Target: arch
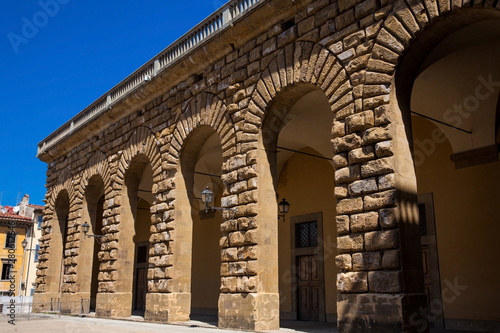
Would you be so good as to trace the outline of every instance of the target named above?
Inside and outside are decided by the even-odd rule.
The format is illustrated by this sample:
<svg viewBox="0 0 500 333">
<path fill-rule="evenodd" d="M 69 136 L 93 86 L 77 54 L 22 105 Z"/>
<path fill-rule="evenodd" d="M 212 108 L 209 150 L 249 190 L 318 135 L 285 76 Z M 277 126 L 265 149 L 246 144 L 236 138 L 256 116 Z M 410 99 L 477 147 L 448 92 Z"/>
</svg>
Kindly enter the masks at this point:
<svg viewBox="0 0 500 333">
<path fill-rule="evenodd" d="M 87 186 L 90 179 L 95 175 L 99 175 L 103 181 L 105 189 L 110 189 L 111 185 L 111 173 L 108 161 L 105 154 L 100 151 L 95 151 L 87 162 L 84 170 L 81 176 L 80 182 L 76 190 L 76 195 L 79 199 L 83 199 L 85 192 Z"/>
<path fill-rule="evenodd" d="M 125 176 L 126 172 L 129 168 L 133 158 L 140 154 L 145 155 L 148 159 L 153 171 L 153 178 L 158 176 L 162 173 L 161 158 L 158 141 L 151 131 L 151 129 L 145 126 L 139 126 L 132 134 L 126 146 L 122 152 L 116 173 L 115 181 L 119 190 L 122 188 L 124 184 Z"/>
<path fill-rule="evenodd" d="M 363 89 L 364 109 L 370 109 L 389 102 L 389 96 L 394 75 L 398 69 L 399 85 L 398 97 L 408 101 L 411 93 L 411 87 L 418 72 L 416 68 L 422 60 L 442 39 L 445 35 L 462 26 L 476 22 L 486 17 L 491 18 L 498 18 L 500 14 L 499 5 L 493 6 L 494 2 L 484 1 L 479 3 L 472 1 L 458 1 L 419 0 L 415 1 L 399 0 L 385 20 L 377 36 L 367 65 L 365 82 Z M 402 62 L 402 56 L 409 52 L 410 48 L 414 50 L 414 54 L 411 58 L 403 60 L 410 64 L 406 67 Z M 414 40 L 425 31 L 431 31 L 426 38 L 418 41 Z M 453 16 L 453 20 L 443 20 L 443 18 Z M 404 68 L 404 74 L 399 70 Z"/>
<path fill-rule="evenodd" d="M 292 95 L 298 93 L 303 95 L 312 90 L 306 84 L 318 87 L 324 92 L 330 103 L 332 112 L 336 114 L 336 119 L 342 119 L 355 112 L 354 104 L 353 83 L 342 62 L 335 53 L 321 45 L 306 41 L 300 41 L 285 47 L 279 51 L 263 72 L 262 77 L 257 83 L 251 98 L 245 120 L 247 124 L 243 131 L 255 133 L 253 126 L 261 128 L 265 117 L 271 105 L 275 102 L 275 98 L 281 93 Z M 284 107 L 287 107 L 288 98 L 284 98 Z"/>
<path fill-rule="evenodd" d="M 176 164 L 179 158 L 185 142 L 194 130 L 202 126 L 209 126 L 216 132 L 221 141 L 223 152 L 223 157 L 228 158 L 236 153 L 236 136 L 234 123 L 228 112 L 225 104 L 218 96 L 204 92 L 185 102 L 184 110 L 179 117 L 173 133 L 168 152 L 172 160 L 168 162 Z"/>
</svg>

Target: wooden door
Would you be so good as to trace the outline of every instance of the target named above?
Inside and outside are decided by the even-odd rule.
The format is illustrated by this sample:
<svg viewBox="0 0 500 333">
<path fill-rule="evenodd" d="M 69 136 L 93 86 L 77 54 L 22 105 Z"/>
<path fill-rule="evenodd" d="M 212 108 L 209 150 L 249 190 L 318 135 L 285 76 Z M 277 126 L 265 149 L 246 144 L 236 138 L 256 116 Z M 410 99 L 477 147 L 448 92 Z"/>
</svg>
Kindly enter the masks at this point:
<svg viewBox="0 0 500 333">
<path fill-rule="evenodd" d="M 147 289 L 147 269 L 145 268 L 137 268 L 136 273 L 136 293 L 135 306 L 135 310 L 140 311 L 145 311 L 145 305 Z"/>
<path fill-rule="evenodd" d="M 298 257 L 299 293 L 298 297 L 299 309 L 299 320 L 315 321 L 319 321 L 320 310 L 321 284 L 318 255 L 313 255 L 311 256 L 304 256 Z"/>
<path fill-rule="evenodd" d="M 134 277 L 133 309 L 137 315 L 143 314 L 145 310 L 146 297 L 147 291 L 147 256 L 148 246 L 146 245 L 139 244 L 136 248 L 136 259 Z"/>
</svg>

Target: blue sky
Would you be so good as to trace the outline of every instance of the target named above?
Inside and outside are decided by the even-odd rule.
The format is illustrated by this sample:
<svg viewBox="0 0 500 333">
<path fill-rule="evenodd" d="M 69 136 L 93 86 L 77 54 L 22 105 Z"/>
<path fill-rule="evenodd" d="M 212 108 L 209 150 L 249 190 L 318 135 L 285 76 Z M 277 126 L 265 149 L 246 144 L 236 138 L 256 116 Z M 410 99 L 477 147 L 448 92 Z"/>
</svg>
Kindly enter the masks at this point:
<svg viewBox="0 0 500 333">
<path fill-rule="evenodd" d="M 0 106 L 1 124 L 0 187 L 1 205 L 15 205 L 24 194 L 30 194 L 30 203 L 41 204 L 45 194 L 46 164 L 36 158 L 37 144 L 60 126 L 217 9 L 226 1 L 200 0 L 179 1 L 163 0 L 122 1 L 68 0 L 4 0 L 0 5 Z"/>
</svg>

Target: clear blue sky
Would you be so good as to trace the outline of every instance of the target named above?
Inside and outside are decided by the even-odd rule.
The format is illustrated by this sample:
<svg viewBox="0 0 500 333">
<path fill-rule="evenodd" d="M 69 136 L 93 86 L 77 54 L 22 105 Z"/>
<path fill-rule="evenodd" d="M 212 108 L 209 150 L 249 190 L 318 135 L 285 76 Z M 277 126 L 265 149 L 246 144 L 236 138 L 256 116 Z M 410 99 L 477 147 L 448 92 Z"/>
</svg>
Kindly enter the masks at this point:
<svg viewBox="0 0 500 333">
<path fill-rule="evenodd" d="M 122 1 L 70 0 L 4 0 L 0 5 L 0 102 L 1 128 L 0 187 L 1 205 L 15 205 L 24 194 L 30 194 L 30 203 L 41 204 L 45 194 L 46 164 L 36 158 L 37 144 L 56 129 L 213 12 L 226 2 L 219 0 L 190 0 L 182 1 L 162 0 Z"/>
</svg>

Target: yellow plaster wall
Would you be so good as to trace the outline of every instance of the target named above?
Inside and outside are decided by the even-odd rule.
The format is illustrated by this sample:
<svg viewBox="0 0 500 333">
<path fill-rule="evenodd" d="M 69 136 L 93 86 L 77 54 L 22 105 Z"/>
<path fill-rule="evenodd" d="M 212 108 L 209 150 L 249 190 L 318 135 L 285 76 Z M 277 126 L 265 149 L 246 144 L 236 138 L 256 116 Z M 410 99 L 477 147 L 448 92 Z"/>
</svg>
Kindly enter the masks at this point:
<svg viewBox="0 0 500 333">
<path fill-rule="evenodd" d="M 25 237 L 26 229 L 22 228 L 16 228 L 13 230 L 17 233 L 16 242 L 15 255 L 17 260 L 14 266 L 15 276 L 15 295 L 17 296 L 21 294 L 19 288 L 21 280 L 21 271 L 23 268 L 23 249 L 21 244 Z M 10 230 L 10 228 L 5 226 L 0 226 L 0 259 L 8 259 L 9 253 L 8 251 L 9 249 L 5 247 L 6 238 L 7 234 Z M 10 281 L 0 281 L 0 291 L 9 291 L 10 287 Z M 26 260 L 23 277 L 26 279 L 25 274 L 27 267 L 27 260 Z M 21 293 L 24 295 L 24 292 Z"/>
<path fill-rule="evenodd" d="M 450 143 L 447 141 L 440 144 L 434 144 L 434 152 L 426 155 L 424 162 L 416 168 L 419 193 L 433 192 L 438 250 L 443 298 L 445 304 L 444 319 L 462 319 L 499 321 L 500 317 L 500 289 L 497 284 L 500 279 L 500 270 L 498 266 L 498 253 L 500 253 L 500 214 L 498 208 L 500 201 L 500 162 L 490 163 L 456 170 L 450 157 L 452 153 Z M 414 140 L 425 142 L 430 149 L 430 141 L 425 141 L 432 137 L 432 132 L 436 127 L 424 119 L 412 117 Z M 459 290 L 448 287 L 456 282 L 467 290 Z"/>
<path fill-rule="evenodd" d="M 325 297 L 327 317 L 336 316 L 336 276 L 338 272 L 335 264 L 336 248 L 336 226 L 335 222 L 336 202 L 334 198 L 334 169 L 328 161 L 295 153 L 287 162 L 280 176 L 277 190 L 279 202 L 284 197 L 290 204 L 290 210 L 286 217 L 286 222 L 279 221 L 279 275 L 280 297 L 281 306 L 279 311 L 286 312 L 296 312 L 296 308 L 292 310 L 291 263 L 290 216 L 319 212 L 323 212 L 323 232 L 325 243 L 324 263 L 325 281 Z M 319 155 L 316 151 L 304 148 L 303 152 Z"/>
</svg>

